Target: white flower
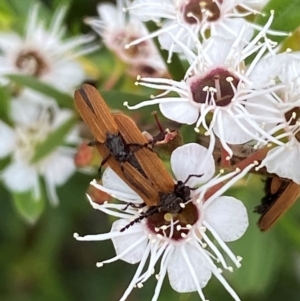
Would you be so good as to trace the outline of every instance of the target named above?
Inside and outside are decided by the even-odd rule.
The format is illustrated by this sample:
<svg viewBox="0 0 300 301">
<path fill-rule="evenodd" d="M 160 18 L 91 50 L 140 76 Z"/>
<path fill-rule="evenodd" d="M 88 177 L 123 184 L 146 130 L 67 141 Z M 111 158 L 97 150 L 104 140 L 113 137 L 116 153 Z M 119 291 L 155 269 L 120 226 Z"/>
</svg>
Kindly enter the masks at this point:
<svg viewBox="0 0 300 301">
<path fill-rule="evenodd" d="M 148 76 L 160 75 L 165 74 L 166 70 L 165 66 L 153 42 L 149 40 L 139 44 L 134 47 L 129 48 L 125 46 L 132 41 L 141 37 L 148 35 L 148 31 L 142 22 L 134 16 L 126 16 L 123 9 L 124 5 L 122 0 L 118 0 L 116 6 L 110 3 L 103 3 L 98 5 L 97 8 L 99 16 L 98 18 L 86 18 L 85 22 L 93 28 L 103 39 L 103 41 L 107 48 L 114 52 L 118 57 L 132 68 L 131 72 L 135 72 L 135 76 L 138 74 L 148 74 Z"/>
<path fill-rule="evenodd" d="M 0 33 L 0 74 L 2 83 L 8 82 L 3 76 L 10 74 L 21 74 L 33 76 L 46 83 L 52 85 L 58 89 L 69 93 L 77 86 L 82 83 L 86 76 L 82 66 L 75 60 L 79 56 L 99 48 L 94 45 L 86 45 L 94 39 L 94 37 L 83 35 L 66 39 L 63 39 L 65 33 L 65 29 L 62 25 L 63 19 L 66 12 L 66 7 L 57 10 L 52 20 L 51 26 L 47 30 L 43 21 L 39 20 L 39 16 L 38 5 L 34 5 L 31 9 L 29 14 L 24 36 L 20 36 L 16 33 Z"/>
<path fill-rule="evenodd" d="M 278 101 L 276 106 L 277 114 L 281 119 L 272 129 L 271 133 L 275 135 L 277 140 L 277 145 L 271 149 L 259 167 L 265 166 L 270 173 L 274 173 L 281 177 L 290 179 L 300 185 L 300 170 L 299 166 L 300 158 L 300 75 L 300 52 L 293 53 L 284 53 L 264 59 L 255 68 L 254 72 L 261 80 L 268 78 L 281 82 L 284 86 L 281 90 L 277 91 L 275 96 L 277 97 Z"/>
<path fill-rule="evenodd" d="M 117 255 L 113 258 L 97 264 L 98 267 L 120 259 L 132 264 L 140 262 L 137 270 L 129 286 L 120 300 L 125 300 L 135 286 L 142 287 L 144 282 L 152 275 L 157 262 L 161 257 L 161 263 L 156 277 L 158 281 L 152 301 L 157 301 L 164 278 L 167 272 L 170 283 L 174 290 L 181 292 L 188 292 L 197 291 L 201 299 L 205 300 L 202 290 L 213 274 L 222 284 L 235 300 L 240 299 L 221 274 L 221 269 L 216 266 L 215 262 L 219 262 L 223 268 L 232 271 L 232 267 L 227 265 L 224 257 L 213 242 L 212 237 L 238 268 L 242 259 L 235 256 L 225 243 L 238 239 L 243 235 L 248 226 L 248 218 L 246 209 L 240 201 L 232 197 L 219 196 L 239 178 L 249 171 L 249 166 L 236 177 L 232 178 L 239 171 L 223 176 L 214 178 L 209 181 L 215 172 L 214 163 L 211 153 L 203 147 L 194 143 L 178 147 L 173 153 L 171 159 L 172 170 L 178 180 L 185 181 L 188 175 L 202 173 L 202 177 L 191 177 L 186 185 L 192 188 L 196 187 L 201 183 L 208 182 L 201 187 L 191 191 L 191 199 L 182 206 L 183 210 L 178 213 L 160 212 L 155 206 L 150 208 L 144 207 L 142 211 L 135 208 L 144 201 L 133 191 L 110 169 L 106 169 L 103 175 L 103 186 L 92 181 L 92 185 L 118 199 L 127 203 L 126 210 L 124 210 L 124 204 L 116 204 L 108 203 L 101 205 L 96 204 L 88 197 L 93 207 L 121 219 L 114 222 L 110 234 L 89 235 L 82 237 L 75 233 L 75 238 L 79 240 L 101 240 L 112 239 Z M 232 179 L 221 190 L 217 192 L 204 203 L 203 199 L 206 189 L 226 179 Z M 146 268 L 147 258 L 149 263 Z M 155 212 L 147 215 L 151 211 Z"/>
<path fill-rule="evenodd" d="M 58 198 L 56 192 L 56 186 L 63 185 L 76 170 L 73 158 L 76 149 L 60 145 L 44 157 L 36 162 L 32 162 L 36 146 L 43 142 L 54 131 L 61 125 L 72 117 L 73 113 L 69 110 L 63 110 L 51 108 L 51 109 L 28 102 L 17 100 L 12 101 L 12 118 L 15 125 L 9 126 L 0 120 L 0 138 L 1 142 L 0 151 L 0 157 L 3 158 L 10 156 L 10 163 L 1 172 L 0 177 L 8 189 L 20 193 L 31 191 L 33 195 L 34 199 L 39 199 L 41 195 L 39 177 L 43 177 L 46 185 L 48 198 L 54 204 L 58 204 Z M 77 138 L 77 133 L 74 129 L 68 136 L 65 142 L 75 142 Z"/>
<path fill-rule="evenodd" d="M 132 46 L 151 38 L 158 36 L 159 42 L 163 48 L 169 50 L 169 62 L 173 52 L 182 52 L 182 48 L 178 45 L 177 41 L 180 41 L 189 48 L 192 49 L 196 46 L 194 36 L 198 37 L 200 35 L 205 41 L 205 33 L 209 28 L 211 36 L 220 36 L 229 39 L 234 39 L 244 24 L 248 22 L 243 17 L 252 13 L 256 14 L 259 12 L 253 9 L 256 4 L 262 2 L 257 0 L 219 0 L 215 1 L 209 0 L 202 1 L 196 0 L 134 0 L 127 8 L 130 13 L 137 16 L 143 21 L 147 21 L 151 20 L 162 26 L 160 29 L 127 45 Z M 253 33 L 249 26 L 247 34 L 250 38 Z M 239 11 L 236 7 L 243 7 L 243 12 Z M 254 24 L 250 27 L 258 28 Z"/>
<path fill-rule="evenodd" d="M 268 134 L 269 128 L 278 122 L 278 117 L 272 110 L 273 103 L 278 103 L 270 93 L 281 87 L 268 78 L 263 81 L 259 81 L 251 74 L 253 69 L 264 53 L 268 50 L 272 51 L 273 43 L 265 37 L 265 33 L 272 21 L 272 16 L 263 30 L 250 42 L 243 35 L 248 30 L 245 26 L 235 41 L 225 40 L 220 37 L 207 40 L 203 45 L 199 45 L 199 54 L 196 55 L 183 45 L 190 65 L 185 77 L 181 82 L 163 78 L 140 78 L 137 84 L 164 91 L 163 93 L 152 99 L 130 107 L 125 103 L 129 109 L 136 109 L 147 105 L 158 104 L 162 113 L 166 117 L 179 123 L 196 124 L 196 129 L 201 126 L 205 128 L 208 134 L 217 134 L 225 150 L 232 156 L 232 151 L 227 144 L 243 144 L 253 139 L 264 143 L 266 139 L 272 141 L 272 136 Z M 256 52 L 258 52 L 250 66 L 245 67 L 245 59 Z M 170 92 L 175 92 L 180 96 L 165 96 Z M 212 112 L 211 121 L 208 125 L 208 118 Z"/>
</svg>

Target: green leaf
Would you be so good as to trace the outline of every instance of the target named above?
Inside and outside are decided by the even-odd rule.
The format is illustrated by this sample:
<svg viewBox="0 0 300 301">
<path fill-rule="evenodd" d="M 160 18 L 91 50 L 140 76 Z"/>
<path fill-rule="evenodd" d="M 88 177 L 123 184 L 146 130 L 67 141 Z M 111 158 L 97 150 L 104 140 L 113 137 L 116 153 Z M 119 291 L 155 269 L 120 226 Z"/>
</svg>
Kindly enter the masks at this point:
<svg viewBox="0 0 300 301">
<path fill-rule="evenodd" d="M 272 29 L 282 31 L 288 32 L 292 32 L 299 27 L 300 23 L 300 0 L 291 0 L 287 1 L 279 0 L 272 0 L 264 7 L 263 11 L 266 15 L 264 16 L 258 15 L 255 21 L 260 25 L 264 25 L 268 19 L 271 10 L 275 10 L 274 20 L 271 26 Z M 280 42 L 287 38 L 286 36 L 273 36 L 272 34 L 271 39 Z"/>
<path fill-rule="evenodd" d="M 0 170 L 2 170 L 7 166 L 9 165 L 11 161 L 11 157 L 10 156 L 6 156 L 8 157 L 0 158 Z"/>
<path fill-rule="evenodd" d="M 11 74 L 6 76 L 8 78 L 19 85 L 27 87 L 55 99 L 59 106 L 65 108 L 73 108 L 73 97 L 67 94 L 56 89 L 52 86 L 42 82 L 35 78 L 27 75 L 21 75 Z"/>
<path fill-rule="evenodd" d="M 273 230 L 263 233 L 260 231 L 256 224 L 259 218 L 259 215 L 253 212 L 254 207 L 260 203 L 260 200 L 263 194 L 263 183 L 259 177 L 252 176 L 248 182 L 247 186 L 230 189 L 229 194 L 234 196 L 243 201 L 244 204 L 247 208 L 249 219 L 249 226 L 245 234 L 242 238 L 235 242 L 228 244 L 230 248 L 234 251 L 234 254 L 239 255 L 243 258 L 241 268 L 235 270 L 234 275 L 230 274 L 225 276 L 232 277 L 232 284 L 239 295 L 245 295 L 249 294 L 254 295 L 264 295 L 271 287 L 278 274 L 282 264 L 284 256 L 284 246 L 278 238 L 277 233 Z M 261 297 L 259 300 L 265 299 Z"/>
<path fill-rule="evenodd" d="M 38 199 L 34 199 L 33 192 L 31 191 L 27 191 L 29 192 L 21 193 L 16 193 L 14 192 L 12 193 L 13 199 L 14 204 L 17 211 L 23 219 L 27 222 L 31 224 L 35 224 L 43 212 L 45 207 L 45 202 L 43 198 Z"/>
<path fill-rule="evenodd" d="M 146 97 L 142 95 L 133 94 L 124 92 L 121 92 L 116 90 L 113 90 L 109 91 L 100 91 L 101 94 L 105 100 L 108 105 L 113 108 L 118 108 L 122 109 L 127 108 L 122 104 L 126 101 L 128 101 L 130 105 L 131 104 L 136 104 L 144 100 L 145 100 Z"/>
<path fill-rule="evenodd" d="M 165 63 L 167 68 L 170 75 L 173 80 L 181 81 L 184 78 L 185 74 L 185 70 L 179 57 L 176 53 L 173 53 L 171 58 L 171 62 L 167 64 L 168 56 L 168 51 L 164 49 L 162 49 L 157 38 L 153 40 Z M 147 22 L 147 27 L 150 32 L 154 32 L 160 28 L 153 22 Z"/>
<path fill-rule="evenodd" d="M 129 112 L 126 106 L 124 106 L 124 102 L 128 102 L 129 105 L 134 105 L 146 100 L 150 98 L 149 97 L 142 95 L 116 91 L 115 89 L 110 91 L 100 91 L 101 94 L 109 107 L 113 110 L 117 110 L 124 111 L 125 114 L 137 117 L 132 119 L 139 119 L 144 123 L 150 123 L 148 122 L 154 123 L 154 119 L 150 112 L 157 110 L 159 110 L 158 105 L 154 105 L 142 107 L 137 110 L 133 110 Z"/>
<path fill-rule="evenodd" d="M 50 153 L 57 147 L 63 144 L 66 136 L 75 124 L 77 120 L 75 120 L 77 119 L 73 116 L 60 126 L 54 131 L 49 134 L 47 138 L 43 142 L 36 146 L 35 153 L 31 161 L 32 164 L 37 162 L 46 156 Z"/>
<path fill-rule="evenodd" d="M 11 24 L 13 20 L 13 14 L 14 16 L 12 9 L 10 8 L 8 3 L 4 1 L 0 1 L 0 26 L 1 30 L 7 30 Z"/>
<path fill-rule="evenodd" d="M 11 96 L 7 88 L 8 87 L 3 86 L 1 87 L 0 88 L 0 120 L 1 120 L 9 124 L 11 124 L 9 116 L 10 110 L 10 104 Z"/>
</svg>

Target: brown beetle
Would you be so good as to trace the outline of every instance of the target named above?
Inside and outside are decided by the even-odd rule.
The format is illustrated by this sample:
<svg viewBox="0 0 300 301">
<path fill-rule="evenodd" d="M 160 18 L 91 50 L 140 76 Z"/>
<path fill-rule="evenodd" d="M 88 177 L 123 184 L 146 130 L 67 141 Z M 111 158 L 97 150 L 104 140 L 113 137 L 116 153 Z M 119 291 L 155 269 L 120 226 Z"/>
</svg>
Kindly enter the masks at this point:
<svg viewBox="0 0 300 301">
<path fill-rule="evenodd" d="M 275 176 L 267 178 L 265 184 L 265 196 L 261 199 L 261 204 L 255 207 L 254 212 L 260 213 L 261 217 L 259 218 L 258 225 L 261 231 L 266 231 L 270 229 L 273 225 L 296 201 L 300 194 L 300 186 L 292 181 L 282 178 Z"/>
<path fill-rule="evenodd" d="M 121 230 L 124 230 L 133 224 L 157 212 L 165 212 L 176 213 L 182 211 L 182 204 L 186 203 L 190 198 L 191 188 L 185 185 L 191 177 L 200 177 L 203 175 L 191 175 L 184 181 L 179 181 L 175 183 L 162 162 L 156 154 L 147 148 L 147 141 L 131 118 L 121 114 L 112 114 L 97 90 L 93 87 L 89 85 L 83 85 L 83 87 L 75 92 L 75 102 L 79 112 L 83 119 L 90 128 L 97 142 L 95 145 L 101 156 L 114 171 L 119 176 L 143 199 L 144 203 L 140 207 L 147 205 L 151 207 L 147 211 L 143 213 L 135 220 Z M 141 146 L 134 153 L 128 150 L 127 146 Z M 107 142 L 111 139 L 115 139 L 113 143 Z M 134 161 L 130 161 L 129 158 L 134 158 Z"/>
</svg>

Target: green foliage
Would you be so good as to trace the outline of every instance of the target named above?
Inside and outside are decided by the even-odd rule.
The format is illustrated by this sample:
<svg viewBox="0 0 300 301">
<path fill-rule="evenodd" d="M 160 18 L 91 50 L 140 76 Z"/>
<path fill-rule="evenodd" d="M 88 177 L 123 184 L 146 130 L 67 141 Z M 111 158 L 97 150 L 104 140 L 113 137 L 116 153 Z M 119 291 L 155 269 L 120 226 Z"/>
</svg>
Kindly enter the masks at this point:
<svg viewBox="0 0 300 301">
<path fill-rule="evenodd" d="M 0 4 L 0 29 L 3 30 L 7 30 L 11 24 L 13 20 L 13 13 L 11 7 L 8 5 L 10 4 L 5 1 L 1 1 Z"/>
<path fill-rule="evenodd" d="M 251 181 L 249 181 L 246 187 L 241 187 L 231 190 L 232 193 L 246 205 L 249 217 L 249 226 L 243 240 L 239 240 L 233 243 L 234 244 L 233 249 L 235 253 L 243 257 L 242 266 L 240 269 L 236 270 L 232 282 L 238 293 L 243 296 L 250 294 L 260 296 L 262 299 L 266 297 L 267 293 L 273 286 L 275 281 L 278 276 L 283 261 L 282 260 L 284 256 L 284 249 L 275 231 L 270 231 L 266 233 L 261 233 L 256 225 L 259 215 L 252 212 L 254 207 L 259 203 L 261 198 L 262 198 L 263 184 L 259 177 L 252 177 Z M 248 194 L 250 190 L 252 194 Z"/>
<path fill-rule="evenodd" d="M 0 100 L 1 98 L 0 105 L 0 120 L 1 120 L 9 124 L 10 124 L 10 120 L 9 116 L 10 112 L 10 104 L 11 96 L 6 86 L 0 86 Z"/>
<path fill-rule="evenodd" d="M 171 60 L 166 66 L 170 75 L 170 77 L 174 80 L 175 80 L 179 81 L 183 79 L 185 75 L 185 71 L 181 60 L 177 54 L 173 52 Z M 168 51 L 164 49 L 162 49 L 159 43 L 157 37 L 154 41 L 156 45 L 156 47 L 159 51 L 164 61 L 167 62 L 168 60 Z M 153 22 L 149 22 L 148 21 L 147 26 L 150 32 L 154 32 L 160 28 Z"/>
<path fill-rule="evenodd" d="M 61 145 L 63 145 L 65 140 L 66 136 L 70 131 L 76 123 L 76 119 L 75 117 L 71 117 L 56 129 L 55 131 L 51 132 L 43 142 L 37 145 L 35 149 L 35 153 L 31 160 L 32 164 L 36 163 L 45 157 L 49 154 L 56 148 Z"/>
<path fill-rule="evenodd" d="M 24 75 L 10 74 L 12 75 L 7 75 L 7 78 L 16 83 L 17 85 L 27 87 L 32 89 L 45 95 L 55 99 L 60 107 L 65 108 L 73 108 L 73 97 L 63 92 L 56 89 L 52 86 L 44 83 L 34 77 L 28 76 L 29 75 Z"/>
<path fill-rule="evenodd" d="M 31 224 L 35 224 L 41 215 L 45 207 L 45 201 L 43 197 L 38 198 L 38 199 L 34 197 L 33 192 L 34 191 L 26 191 L 28 192 L 20 193 L 14 192 L 12 193 L 14 205 L 18 213 L 27 223 Z"/>
<path fill-rule="evenodd" d="M 272 29 L 289 33 L 292 32 L 298 28 L 300 24 L 300 0 L 290 0 L 286 1 L 278 0 L 272 0 L 264 7 L 263 11 L 267 16 L 258 15 L 255 22 L 261 25 L 265 24 L 270 14 L 270 11 L 273 10 L 275 11 L 274 20 L 271 27 Z M 271 39 L 281 43 L 286 37 L 284 36 L 274 36 L 272 35 Z"/>
</svg>

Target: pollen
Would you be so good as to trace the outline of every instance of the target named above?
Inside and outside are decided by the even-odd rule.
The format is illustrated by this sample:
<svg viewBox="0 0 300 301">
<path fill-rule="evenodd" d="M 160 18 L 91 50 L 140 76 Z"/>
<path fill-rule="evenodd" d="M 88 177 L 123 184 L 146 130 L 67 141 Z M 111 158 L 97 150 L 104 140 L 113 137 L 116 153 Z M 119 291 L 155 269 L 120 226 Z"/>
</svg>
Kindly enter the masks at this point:
<svg viewBox="0 0 300 301">
<path fill-rule="evenodd" d="M 166 221 L 170 222 L 173 218 L 173 217 L 171 213 L 167 213 L 163 215 L 165 216 L 164 217 L 165 221 Z"/>
</svg>

